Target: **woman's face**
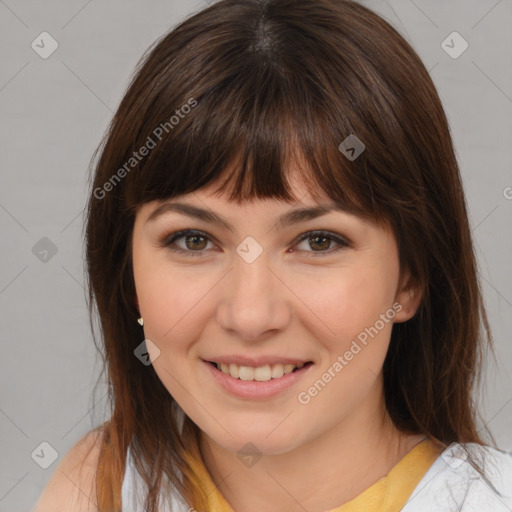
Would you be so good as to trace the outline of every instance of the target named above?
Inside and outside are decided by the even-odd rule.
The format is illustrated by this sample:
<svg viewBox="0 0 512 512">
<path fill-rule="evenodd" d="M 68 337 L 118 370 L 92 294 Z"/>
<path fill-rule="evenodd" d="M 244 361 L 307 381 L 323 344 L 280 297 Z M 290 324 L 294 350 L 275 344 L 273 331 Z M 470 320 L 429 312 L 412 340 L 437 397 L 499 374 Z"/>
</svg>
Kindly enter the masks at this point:
<svg viewBox="0 0 512 512">
<path fill-rule="evenodd" d="M 169 200 L 161 210 L 162 202 L 147 203 L 137 212 L 133 235 L 133 266 L 139 310 L 144 320 L 144 334 L 156 373 L 187 415 L 217 444 L 235 453 L 250 443 L 262 454 L 284 453 L 313 440 L 382 401 L 381 370 L 388 346 L 393 323 L 405 321 L 414 314 L 418 300 L 409 290 L 399 290 L 399 266 L 396 240 L 390 231 L 337 209 L 319 215 L 298 213 L 303 209 L 332 203 L 326 194 L 316 200 L 300 185 L 294 182 L 294 194 L 301 202 L 291 203 L 270 199 L 236 205 L 207 188 Z M 179 203 L 202 214 L 194 216 L 171 206 Z M 180 236 L 172 241 L 172 233 L 188 229 L 201 232 Z M 213 363 L 224 363 L 220 371 Z"/>
</svg>

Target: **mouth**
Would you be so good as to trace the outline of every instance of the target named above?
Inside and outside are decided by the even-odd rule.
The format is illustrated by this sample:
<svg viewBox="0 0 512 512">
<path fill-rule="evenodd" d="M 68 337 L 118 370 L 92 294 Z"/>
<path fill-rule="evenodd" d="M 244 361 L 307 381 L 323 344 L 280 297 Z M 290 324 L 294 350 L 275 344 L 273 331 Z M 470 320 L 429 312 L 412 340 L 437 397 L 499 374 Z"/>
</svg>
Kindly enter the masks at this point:
<svg viewBox="0 0 512 512">
<path fill-rule="evenodd" d="M 215 369 L 220 372 L 235 379 L 243 381 L 249 381 L 266 382 L 281 379 L 286 375 L 297 372 L 310 366 L 314 363 L 312 361 L 302 362 L 295 364 L 285 363 L 269 364 L 255 367 L 235 364 L 220 363 L 212 361 L 206 361 Z"/>
<path fill-rule="evenodd" d="M 303 380 L 314 366 L 313 361 L 287 361 L 283 363 L 277 363 L 275 358 L 264 365 L 267 361 L 258 362 L 261 366 L 240 365 L 229 361 L 221 362 L 201 360 L 211 378 L 213 384 L 231 395 L 243 400 L 268 400 L 274 398 L 299 385 L 299 381 Z M 244 358 L 237 358 L 238 362 L 242 362 Z"/>
</svg>

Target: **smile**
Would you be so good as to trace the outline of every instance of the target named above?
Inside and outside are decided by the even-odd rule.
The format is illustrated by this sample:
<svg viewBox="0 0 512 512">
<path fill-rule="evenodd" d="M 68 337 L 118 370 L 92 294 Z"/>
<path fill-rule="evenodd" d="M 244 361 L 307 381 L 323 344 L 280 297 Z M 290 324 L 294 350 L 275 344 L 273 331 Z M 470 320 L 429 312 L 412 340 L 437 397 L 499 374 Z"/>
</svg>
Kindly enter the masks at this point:
<svg viewBox="0 0 512 512">
<path fill-rule="evenodd" d="M 267 399 L 278 395 L 298 382 L 314 365 L 311 361 L 294 364 L 290 363 L 283 364 L 279 363 L 256 366 L 248 366 L 231 363 L 220 363 L 202 360 L 212 378 L 214 383 L 222 389 L 239 398 L 250 399 Z"/>
<path fill-rule="evenodd" d="M 255 367 L 239 365 L 233 363 L 229 364 L 223 363 L 216 363 L 212 362 L 212 364 L 216 365 L 217 369 L 230 376 L 236 379 L 247 381 L 253 380 L 262 382 L 271 380 L 272 379 L 278 379 L 303 367 L 305 363 L 300 363 L 296 365 L 292 364 L 280 364 L 266 365 Z"/>
</svg>

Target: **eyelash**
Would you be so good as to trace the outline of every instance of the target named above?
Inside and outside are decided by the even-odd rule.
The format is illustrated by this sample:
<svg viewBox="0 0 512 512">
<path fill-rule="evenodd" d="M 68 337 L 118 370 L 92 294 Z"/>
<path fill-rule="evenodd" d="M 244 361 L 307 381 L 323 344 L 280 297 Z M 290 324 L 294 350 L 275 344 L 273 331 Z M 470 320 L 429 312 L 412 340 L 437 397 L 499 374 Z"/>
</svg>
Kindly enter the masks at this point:
<svg viewBox="0 0 512 512">
<path fill-rule="evenodd" d="M 188 236 L 198 235 L 204 237 L 208 241 L 212 241 L 210 236 L 206 233 L 201 231 L 188 229 L 169 234 L 164 236 L 160 244 L 162 247 L 166 247 L 175 252 L 188 255 L 195 257 L 202 255 L 204 253 L 205 249 L 195 251 L 187 250 L 177 247 L 171 247 L 171 245 L 181 238 Z M 339 244 L 336 248 L 325 251 L 308 251 L 300 250 L 300 252 L 309 253 L 307 257 L 315 257 L 329 255 L 351 246 L 347 241 L 332 233 L 325 231 L 309 231 L 300 236 L 298 240 L 293 244 L 296 245 L 304 240 L 318 236 L 327 238 Z"/>
</svg>

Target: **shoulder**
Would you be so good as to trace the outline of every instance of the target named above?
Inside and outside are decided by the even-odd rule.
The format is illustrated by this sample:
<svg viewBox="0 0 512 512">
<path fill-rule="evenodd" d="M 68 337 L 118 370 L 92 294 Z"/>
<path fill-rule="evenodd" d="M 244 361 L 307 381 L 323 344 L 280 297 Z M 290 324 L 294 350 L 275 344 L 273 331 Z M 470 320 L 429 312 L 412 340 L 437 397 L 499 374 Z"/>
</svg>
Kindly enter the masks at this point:
<svg viewBox="0 0 512 512">
<path fill-rule="evenodd" d="M 42 493 L 32 512 L 67 512 L 71 510 L 78 512 L 97 512 L 95 476 L 102 442 L 102 430 L 98 428 L 87 433 L 74 445 L 59 463 Z"/>
<path fill-rule="evenodd" d="M 445 511 L 459 510 L 464 512 L 490 510 L 494 512 L 512 510 L 512 454 L 494 448 L 473 443 L 452 443 L 441 454 L 420 482 L 404 507 L 403 512 L 428 510 Z"/>
</svg>

